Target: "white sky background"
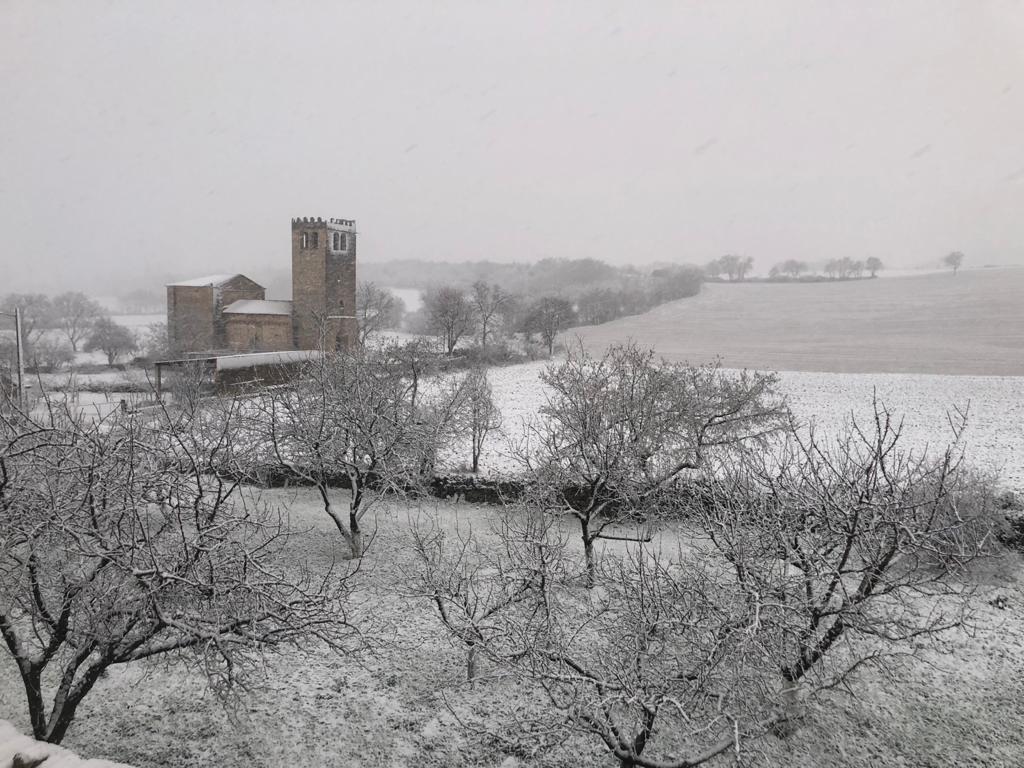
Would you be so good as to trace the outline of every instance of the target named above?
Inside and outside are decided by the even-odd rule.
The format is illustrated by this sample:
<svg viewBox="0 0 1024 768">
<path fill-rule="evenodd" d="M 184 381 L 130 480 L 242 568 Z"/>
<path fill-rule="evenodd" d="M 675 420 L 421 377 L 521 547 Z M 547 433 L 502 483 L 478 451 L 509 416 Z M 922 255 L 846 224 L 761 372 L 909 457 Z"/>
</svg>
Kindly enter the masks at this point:
<svg viewBox="0 0 1024 768">
<path fill-rule="evenodd" d="M 0 290 L 83 288 L 96 292 L 128 282 L 159 289 L 165 279 L 215 272 L 288 268 L 290 217 L 307 215 L 358 219 L 361 261 L 398 258 L 522 260 L 590 256 L 620 264 L 671 261 L 702 263 L 727 251 L 753 256 L 760 272 L 784 258 L 880 257 L 891 266 L 920 266 L 954 249 L 966 252 L 969 265 L 1024 262 L 1024 2 L 596 2 L 131 2 L 0 2 Z"/>
</svg>

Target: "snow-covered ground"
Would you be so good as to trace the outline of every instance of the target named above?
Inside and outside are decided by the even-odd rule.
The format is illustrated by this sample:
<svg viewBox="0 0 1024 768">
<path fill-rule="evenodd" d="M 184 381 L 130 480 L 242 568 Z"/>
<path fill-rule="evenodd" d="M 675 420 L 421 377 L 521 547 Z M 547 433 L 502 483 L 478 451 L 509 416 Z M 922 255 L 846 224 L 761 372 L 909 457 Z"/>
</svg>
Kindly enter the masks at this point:
<svg viewBox="0 0 1024 768">
<path fill-rule="evenodd" d="M 955 407 L 968 408 L 968 426 L 964 436 L 968 461 L 979 468 L 997 471 L 1004 486 L 1024 488 L 1024 377 L 950 376 L 911 374 L 852 374 L 785 372 L 779 374 L 781 387 L 797 417 L 804 423 L 814 423 L 820 434 L 835 433 L 853 413 L 858 419 L 872 416 L 873 395 L 896 416 L 903 419 L 905 439 L 915 446 L 945 446 L 953 439 L 947 416 Z M 548 363 L 538 362 L 489 370 L 495 400 L 502 408 L 505 437 L 497 435 L 490 437 L 482 469 L 489 473 L 509 471 L 514 465 L 509 456 L 507 441 L 523 434 L 523 425 L 536 417 L 545 400 L 544 388 L 538 377 Z M 468 455 L 468 448 L 459 452 Z"/>
</svg>

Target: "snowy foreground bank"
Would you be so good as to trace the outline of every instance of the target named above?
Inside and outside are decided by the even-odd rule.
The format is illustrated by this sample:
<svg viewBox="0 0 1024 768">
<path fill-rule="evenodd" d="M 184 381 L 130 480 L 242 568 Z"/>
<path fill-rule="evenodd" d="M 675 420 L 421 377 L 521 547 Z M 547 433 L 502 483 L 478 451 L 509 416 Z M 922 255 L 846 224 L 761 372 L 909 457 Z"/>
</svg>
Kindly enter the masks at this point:
<svg viewBox="0 0 1024 768">
<path fill-rule="evenodd" d="M 92 760 L 79 757 L 72 752 L 59 746 L 36 741 L 20 733 L 12 724 L 5 720 L 0 720 L 0 766 L 15 766 L 14 759 L 17 755 L 20 759 L 19 765 L 43 765 L 47 768 L 132 768 L 125 764 L 112 762 L 105 760 Z"/>
</svg>

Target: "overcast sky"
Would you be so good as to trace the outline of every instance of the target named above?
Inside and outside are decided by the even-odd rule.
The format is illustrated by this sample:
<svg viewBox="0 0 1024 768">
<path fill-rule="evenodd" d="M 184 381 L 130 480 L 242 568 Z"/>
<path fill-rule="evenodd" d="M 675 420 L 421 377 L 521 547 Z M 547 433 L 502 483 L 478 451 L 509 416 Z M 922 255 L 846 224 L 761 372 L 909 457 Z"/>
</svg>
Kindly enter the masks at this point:
<svg viewBox="0 0 1024 768">
<path fill-rule="evenodd" d="M 237 270 L 249 273 L 288 265 L 291 216 L 356 218 L 361 261 L 398 258 L 522 260 L 590 256 L 616 263 L 703 262 L 729 251 L 753 256 L 760 271 L 785 258 L 880 257 L 889 265 L 916 266 L 961 249 L 971 264 L 1024 262 L 1024 2 L 596 2 L 181 2 L 0 2 L 0 290 L 83 288 L 99 293 L 115 283 Z"/>
</svg>

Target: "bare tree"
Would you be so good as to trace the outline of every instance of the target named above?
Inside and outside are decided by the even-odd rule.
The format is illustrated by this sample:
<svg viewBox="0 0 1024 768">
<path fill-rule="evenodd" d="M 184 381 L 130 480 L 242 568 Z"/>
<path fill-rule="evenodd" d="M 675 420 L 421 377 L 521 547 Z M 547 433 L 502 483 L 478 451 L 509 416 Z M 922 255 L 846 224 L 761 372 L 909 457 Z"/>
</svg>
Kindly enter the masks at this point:
<svg viewBox="0 0 1024 768">
<path fill-rule="evenodd" d="M 502 414 L 493 399 L 492 388 L 485 368 L 474 368 L 467 374 L 464 385 L 466 390 L 465 395 L 464 420 L 471 439 L 471 472 L 478 473 L 480 460 L 488 435 L 502 426 Z"/>
<path fill-rule="evenodd" d="M 365 346 L 370 337 L 386 329 L 398 327 L 403 311 L 403 305 L 400 299 L 393 294 L 371 282 L 361 282 L 357 284 L 356 297 L 356 313 L 358 321 L 358 341 L 360 346 Z"/>
<path fill-rule="evenodd" d="M 424 294 L 424 309 L 426 314 L 428 327 L 439 337 L 448 355 L 452 355 L 460 339 L 472 332 L 473 324 L 473 307 L 462 290 L 454 287 L 442 287 L 429 290 Z"/>
<path fill-rule="evenodd" d="M 0 311 L 10 314 L 14 312 L 15 308 L 20 308 L 22 317 L 22 327 L 24 343 L 29 347 L 39 339 L 46 329 L 52 327 L 53 319 L 52 305 L 49 297 L 44 294 L 26 294 L 12 293 L 4 296 L 0 304 Z"/>
<path fill-rule="evenodd" d="M 565 363 L 550 366 L 540 377 L 550 390 L 540 420 L 516 452 L 536 487 L 537 503 L 577 518 L 583 543 L 588 585 L 594 584 L 594 543 L 601 538 L 615 538 L 609 528 L 655 514 L 663 497 L 682 473 L 700 468 L 708 455 L 743 443 L 758 441 L 780 429 L 787 414 L 782 399 L 775 393 L 776 377 L 755 372 L 727 373 L 717 364 L 694 366 L 673 364 L 655 358 L 653 352 L 632 345 L 611 347 L 601 358 L 593 358 L 581 348 L 571 350 Z"/>
<path fill-rule="evenodd" d="M 753 257 L 744 257 L 734 254 L 727 254 L 712 262 L 708 265 L 707 270 L 709 276 L 717 276 L 723 273 L 727 274 L 730 281 L 735 280 L 742 281 L 753 266 Z"/>
<path fill-rule="evenodd" d="M 802 273 L 808 270 L 808 266 L 806 262 L 794 259 L 789 259 L 773 266 L 770 272 L 770 276 L 776 277 L 781 275 L 796 278 Z"/>
<path fill-rule="evenodd" d="M 551 524 L 525 533 L 503 530 L 497 552 L 514 554 L 503 568 L 492 565 L 495 553 L 478 556 L 476 547 L 456 546 L 446 558 L 439 548 L 428 549 L 433 578 L 425 584 L 425 595 L 441 595 L 449 617 L 458 612 L 450 631 L 460 637 L 481 623 L 485 630 L 470 635 L 477 647 L 511 672 L 547 706 L 514 713 L 515 730 L 504 739 L 520 751 L 537 749 L 543 732 L 550 734 L 542 749 L 555 751 L 574 731 L 617 760 L 620 766 L 654 768 L 697 766 L 726 751 L 739 755 L 749 739 L 761 735 L 781 717 L 776 701 L 762 695 L 768 667 L 757 630 L 756 615 L 717 574 L 701 564 L 642 545 L 627 549 L 622 555 L 602 554 L 595 569 L 600 590 L 585 591 L 568 581 L 564 543 Z M 477 615 L 483 606 L 499 607 L 484 620 L 469 621 L 465 604 Z M 514 585 L 514 602 L 502 584 Z M 580 762 L 579 744 L 572 744 L 572 752 Z M 507 568 L 520 565 L 512 577 Z M 509 537 L 518 542 L 507 550 Z M 486 600 L 472 600 L 482 592 Z"/>
<path fill-rule="evenodd" d="M 62 339 L 44 335 L 40 337 L 27 349 L 26 360 L 27 369 L 38 371 L 50 370 L 55 371 L 66 365 L 73 363 L 75 358 L 74 352 L 70 344 Z"/>
<path fill-rule="evenodd" d="M 224 474 L 243 475 L 235 428 L 239 406 L 233 402 L 213 411 L 184 408 L 143 418 L 117 411 L 104 420 L 83 420 L 53 405 L 39 418 L 17 411 L 0 417 L 0 634 L 19 672 L 35 739 L 60 743 L 81 704 L 109 668 L 159 657 L 198 664 L 218 690 L 239 684 L 264 650 L 318 638 L 338 647 L 348 630 L 342 611 L 347 590 L 345 579 L 321 574 L 310 580 L 296 563 L 282 563 L 285 522 Z"/>
<path fill-rule="evenodd" d="M 538 332 L 547 348 L 549 355 L 553 354 L 554 343 L 559 332 L 573 325 L 576 318 L 575 310 L 570 302 L 566 299 L 558 297 L 544 297 L 537 300 L 528 308 L 524 322 L 525 329 L 528 334 Z"/>
<path fill-rule="evenodd" d="M 321 497 L 323 508 L 349 546 L 353 557 L 360 558 L 366 549 L 363 520 L 386 493 L 402 493 L 426 479 L 440 440 L 449 432 L 437 420 L 457 409 L 442 401 L 451 389 L 437 385 L 433 397 L 421 391 L 421 372 L 409 359 L 386 350 L 365 350 L 353 355 L 333 354 L 314 361 L 287 385 L 261 394 L 255 401 L 259 408 L 252 425 L 267 453 L 267 459 L 312 485 Z M 340 508 L 335 496 L 340 488 L 347 496 L 347 511 Z"/>
<path fill-rule="evenodd" d="M 103 308 L 96 302 L 80 292 L 67 292 L 52 298 L 52 313 L 54 322 L 63 331 L 72 347 L 73 352 L 77 353 L 79 344 L 91 330 L 96 320 L 105 315 Z"/>
<path fill-rule="evenodd" d="M 954 251 L 946 255 L 943 259 L 943 263 L 952 269 L 955 275 L 957 273 L 963 262 L 965 257 L 963 253 L 958 251 Z"/>
<path fill-rule="evenodd" d="M 876 277 L 876 273 L 884 268 L 883 262 L 878 258 L 873 256 L 866 259 L 865 263 L 865 267 L 869 272 L 872 278 Z"/>
<path fill-rule="evenodd" d="M 119 358 L 137 349 L 138 345 L 136 338 L 130 329 L 115 322 L 108 317 L 102 317 L 94 322 L 85 346 L 87 352 L 101 351 L 107 358 L 108 365 L 114 366 Z"/>
<path fill-rule="evenodd" d="M 489 285 L 483 281 L 477 281 L 472 284 L 469 299 L 472 305 L 478 329 L 479 329 L 481 346 L 487 346 L 488 336 L 496 319 L 501 316 L 502 310 L 510 304 L 512 297 L 508 294 L 497 284 Z"/>
<path fill-rule="evenodd" d="M 170 348 L 167 325 L 163 322 L 149 323 L 142 331 L 140 341 L 140 347 L 143 353 L 147 358 L 156 360 L 167 357 L 170 353 Z"/>
<path fill-rule="evenodd" d="M 550 534 L 550 521 L 541 515 L 517 514 L 517 510 L 503 517 L 498 524 L 497 545 L 475 534 L 471 526 L 445 531 L 435 519 L 424 524 L 418 521 L 412 528 L 413 549 L 419 564 L 419 570 L 411 582 L 412 595 L 430 599 L 442 624 L 466 649 L 466 678 L 469 683 L 477 677 L 478 654 L 482 651 L 500 662 L 511 653 L 506 615 L 536 597 L 535 592 L 544 590 L 544 581 L 551 578 L 560 564 L 563 543 Z"/>
<path fill-rule="evenodd" d="M 735 582 L 756 614 L 768 646 L 778 650 L 777 671 L 788 720 L 796 719 L 801 695 L 845 684 L 851 672 L 867 664 L 882 664 L 893 651 L 914 652 L 899 644 L 963 625 L 971 587 L 951 576 L 988 551 L 993 542 L 990 492 L 964 466 L 956 441 L 965 422 L 954 417 L 954 443 L 931 456 L 904 447 L 901 423 L 895 423 L 887 410 L 876 403 L 873 421 L 866 425 L 855 421 L 834 441 L 821 440 L 814 432 L 789 431 L 777 452 L 744 454 L 739 464 L 717 466 L 700 505 L 710 539 L 733 569 Z M 923 611 L 920 598 L 930 595 L 942 598 Z"/>
</svg>

